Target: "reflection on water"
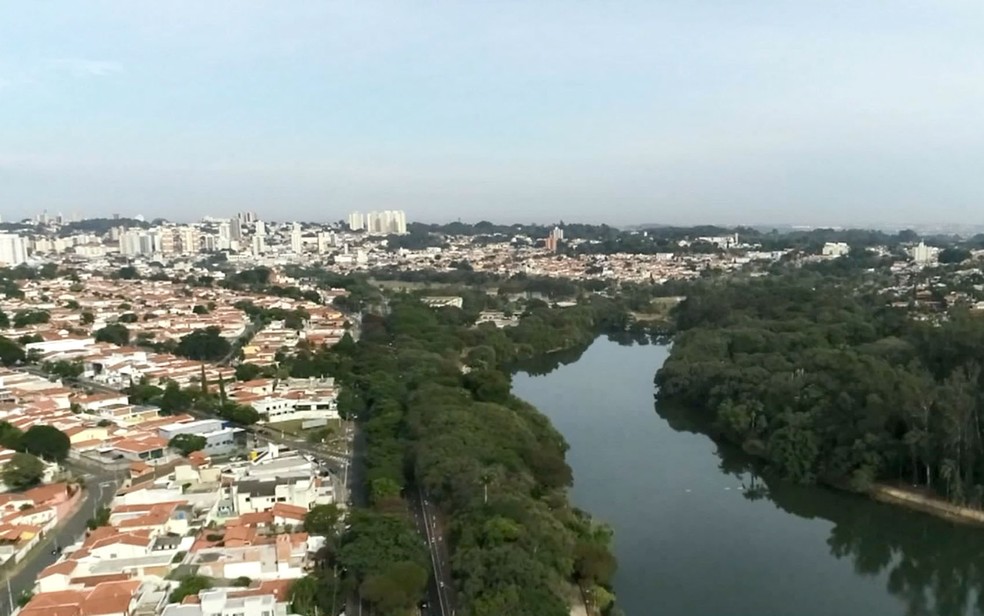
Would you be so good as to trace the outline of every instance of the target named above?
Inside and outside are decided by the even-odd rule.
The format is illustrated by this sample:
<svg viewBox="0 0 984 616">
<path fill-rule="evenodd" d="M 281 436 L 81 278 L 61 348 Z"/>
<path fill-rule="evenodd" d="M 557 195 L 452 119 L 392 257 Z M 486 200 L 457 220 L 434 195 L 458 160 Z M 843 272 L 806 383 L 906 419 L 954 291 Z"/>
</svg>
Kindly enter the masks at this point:
<svg viewBox="0 0 984 616">
<path fill-rule="evenodd" d="M 828 489 L 790 485 L 770 479 L 740 450 L 712 442 L 694 412 L 657 404 L 654 414 L 652 379 L 668 352 L 664 345 L 638 346 L 631 339 L 602 337 L 586 348 L 560 353 L 517 367 L 513 391 L 545 412 L 571 445 L 568 458 L 575 475 L 572 502 L 612 526 L 619 567 L 614 582 L 619 604 L 628 616 L 889 616 L 910 615 L 965 616 L 984 613 L 980 592 L 984 582 L 984 531 Z"/>
<path fill-rule="evenodd" d="M 804 487 L 765 478 L 756 462 L 737 448 L 726 444 L 716 443 L 720 471 L 737 479 L 745 499 L 753 501 L 767 499 L 787 513 L 806 519 L 822 519 L 834 523 L 826 542 L 833 557 L 850 560 L 857 575 L 872 576 L 887 573 L 887 590 L 906 604 L 906 615 L 961 616 L 984 613 L 984 529 L 952 523 L 857 496 L 838 493 L 822 487 Z M 699 419 L 685 409 L 656 401 L 655 410 L 676 431 L 706 434 Z"/>
</svg>

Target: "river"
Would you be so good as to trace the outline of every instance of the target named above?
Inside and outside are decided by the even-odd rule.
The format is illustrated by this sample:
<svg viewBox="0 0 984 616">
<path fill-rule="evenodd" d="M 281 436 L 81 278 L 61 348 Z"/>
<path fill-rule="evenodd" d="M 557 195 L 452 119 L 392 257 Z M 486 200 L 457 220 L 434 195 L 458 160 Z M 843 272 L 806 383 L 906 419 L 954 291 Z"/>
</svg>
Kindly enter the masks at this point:
<svg viewBox="0 0 984 616">
<path fill-rule="evenodd" d="M 920 615 L 959 616 L 984 613 L 980 590 L 984 584 L 984 529 L 956 525 L 921 514 L 826 489 L 797 487 L 759 478 L 745 456 L 694 431 L 688 413 L 654 406 L 652 376 L 669 354 L 664 346 L 625 346 L 600 337 L 586 351 L 559 357 L 562 365 L 542 365 L 514 375 L 514 393 L 546 413 L 571 446 L 567 457 L 575 476 L 572 501 L 615 529 L 614 550 L 620 566 L 614 581 L 619 606 L 627 616 L 887 616 Z"/>
</svg>

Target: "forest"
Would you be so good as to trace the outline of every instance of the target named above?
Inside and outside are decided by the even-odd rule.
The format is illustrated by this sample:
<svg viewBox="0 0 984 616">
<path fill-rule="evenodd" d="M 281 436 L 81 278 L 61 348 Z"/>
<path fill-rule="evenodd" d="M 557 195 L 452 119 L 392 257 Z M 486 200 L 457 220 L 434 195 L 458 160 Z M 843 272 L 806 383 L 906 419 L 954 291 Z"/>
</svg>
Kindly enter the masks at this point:
<svg viewBox="0 0 984 616">
<path fill-rule="evenodd" d="M 905 308 L 893 308 L 864 270 L 794 270 L 768 277 L 707 281 L 695 287 L 675 311 L 677 333 L 669 358 L 654 378 L 661 401 L 684 405 L 716 436 L 739 445 L 747 452 L 764 460 L 769 471 L 796 483 L 822 483 L 863 491 L 878 481 L 920 488 L 955 503 L 981 508 L 984 503 L 984 371 L 984 318 L 956 306 L 943 319 L 914 319 Z"/>
<path fill-rule="evenodd" d="M 566 443 L 540 412 L 513 396 L 505 364 L 518 358 L 585 343 L 609 325 L 611 306 L 602 300 L 564 309 L 551 309 L 541 302 L 533 305 L 518 327 L 502 330 L 489 325 L 474 327 L 465 310 L 453 308 L 429 309 L 409 295 L 391 298 L 387 316 L 364 314 L 361 339 L 356 343 L 347 337 L 342 343 L 287 359 L 284 366 L 297 376 L 317 372 L 335 375 L 343 386 L 339 401 L 340 412 L 359 421 L 367 442 L 365 481 L 371 510 L 383 516 L 407 512 L 402 496 L 409 490 L 423 489 L 445 516 L 457 600 L 455 613 L 472 616 L 567 616 L 571 602 L 580 595 L 604 609 L 614 601 L 609 584 L 616 565 L 609 549 L 611 532 L 568 504 L 566 492 L 573 478 L 565 459 Z M 366 580 L 348 579 L 366 596 Z M 377 601 L 373 613 L 404 613 L 388 611 Z"/>
</svg>

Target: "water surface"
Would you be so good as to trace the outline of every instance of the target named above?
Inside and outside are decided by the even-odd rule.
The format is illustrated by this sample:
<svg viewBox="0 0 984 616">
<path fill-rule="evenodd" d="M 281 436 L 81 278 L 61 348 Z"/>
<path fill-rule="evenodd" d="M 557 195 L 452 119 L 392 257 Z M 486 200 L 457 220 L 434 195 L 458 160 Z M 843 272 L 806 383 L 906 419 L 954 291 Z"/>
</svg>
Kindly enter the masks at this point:
<svg viewBox="0 0 984 616">
<path fill-rule="evenodd" d="M 572 447 L 567 456 L 576 477 L 571 500 L 615 528 L 615 551 L 620 567 L 614 582 L 620 606 L 628 616 L 743 616 L 926 615 L 959 616 L 984 613 L 977 603 L 978 590 L 984 583 L 984 530 L 956 525 L 921 514 L 824 489 L 794 487 L 756 477 L 748 460 L 738 452 L 720 447 L 693 429 L 691 412 L 654 407 L 652 377 L 669 353 L 663 346 L 624 346 L 601 337 L 582 354 L 568 354 L 553 362 L 514 375 L 514 392 L 547 414 Z"/>
</svg>

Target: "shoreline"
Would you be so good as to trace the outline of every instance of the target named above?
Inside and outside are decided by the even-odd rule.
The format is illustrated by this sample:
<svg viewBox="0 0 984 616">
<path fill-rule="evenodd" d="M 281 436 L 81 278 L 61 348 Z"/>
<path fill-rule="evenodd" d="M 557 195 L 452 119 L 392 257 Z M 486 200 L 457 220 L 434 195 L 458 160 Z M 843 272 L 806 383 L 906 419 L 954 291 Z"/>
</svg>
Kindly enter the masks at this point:
<svg viewBox="0 0 984 616">
<path fill-rule="evenodd" d="M 814 487 L 822 487 L 863 497 L 867 497 L 878 502 L 907 509 L 959 524 L 984 528 L 984 510 L 953 504 L 941 498 L 927 494 L 924 489 L 916 489 L 875 482 L 865 489 L 859 490 L 848 487 L 846 481 L 819 480 Z M 717 444 L 735 448 L 744 455 L 755 460 L 756 464 L 766 465 L 767 461 L 763 457 L 747 451 L 741 445 L 730 440 L 719 431 L 698 420 L 689 428 L 704 435 Z M 677 408 L 688 408 L 677 404 Z M 759 468 L 764 472 L 764 465 Z"/>
<path fill-rule="evenodd" d="M 884 503 L 894 505 L 921 512 L 935 517 L 962 524 L 974 526 L 984 527 L 984 511 L 953 504 L 941 499 L 928 496 L 920 492 L 882 484 L 874 484 L 865 493 L 874 500 Z"/>
</svg>

